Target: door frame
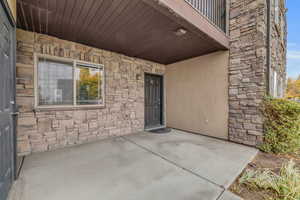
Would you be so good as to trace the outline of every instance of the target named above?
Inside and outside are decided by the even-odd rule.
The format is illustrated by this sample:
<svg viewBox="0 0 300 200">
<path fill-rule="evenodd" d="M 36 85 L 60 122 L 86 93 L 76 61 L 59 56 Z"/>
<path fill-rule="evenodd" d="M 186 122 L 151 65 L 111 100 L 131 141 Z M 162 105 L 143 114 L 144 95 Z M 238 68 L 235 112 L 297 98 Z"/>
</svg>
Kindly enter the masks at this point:
<svg viewBox="0 0 300 200">
<path fill-rule="evenodd" d="M 11 110 L 12 124 L 11 124 L 13 132 L 13 156 L 14 154 L 13 161 L 13 172 L 14 180 L 18 179 L 17 178 L 17 115 L 16 94 L 16 22 L 15 18 L 14 18 L 8 3 L 7 0 L 0 0 L 0 4 L 3 8 L 8 19 L 13 29 L 12 34 L 12 58 L 13 68 L 12 68 L 10 73 L 12 74 L 14 83 L 13 86 L 13 95 L 11 98 Z"/>
<path fill-rule="evenodd" d="M 166 119 L 165 110 L 166 106 L 165 105 L 166 101 L 165 94 L 166 93 L 165 88 L 165 75 L 163 74 L 158 74 L 146 72 L 144 74 L 144 130 L 153 130 L 166 127 L 166 123 L 165 125 Z M 161 78 L 161 93 L 160 97 L 161 99 L 160 110 L 161 108 L 160 116 L 161 114 L 160 126 L 159 126 L 152 128 L 147 128 L 146 125 L 146 108 L 145 110 L 146 104 L 146 100 L 145 102 L 146 96 L 146 77 L 147 75 L 152 76 L 156 76 L 160 78 Z"/>
</svg>

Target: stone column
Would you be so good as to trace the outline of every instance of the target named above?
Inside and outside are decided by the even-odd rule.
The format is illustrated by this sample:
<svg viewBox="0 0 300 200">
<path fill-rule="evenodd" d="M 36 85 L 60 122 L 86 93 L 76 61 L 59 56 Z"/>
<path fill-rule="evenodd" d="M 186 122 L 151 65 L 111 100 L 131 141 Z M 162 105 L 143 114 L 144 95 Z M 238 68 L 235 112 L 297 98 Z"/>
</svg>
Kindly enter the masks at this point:
<svg viewBox="0 0 300 200">
<path fill-rule="evenodd" d="M 267 12 L 267 5 L 265 0 L 231 0 L 229 8 L 230 12 L 229 21 L 230 49 L 229 72 L 229 139 L 232 141 L 253 146 L 255 146 L 262 142 L 263 130 L 263 119 L 260 110 L 260 105 L 266 92 L 266 62 Z"/>
</svg>

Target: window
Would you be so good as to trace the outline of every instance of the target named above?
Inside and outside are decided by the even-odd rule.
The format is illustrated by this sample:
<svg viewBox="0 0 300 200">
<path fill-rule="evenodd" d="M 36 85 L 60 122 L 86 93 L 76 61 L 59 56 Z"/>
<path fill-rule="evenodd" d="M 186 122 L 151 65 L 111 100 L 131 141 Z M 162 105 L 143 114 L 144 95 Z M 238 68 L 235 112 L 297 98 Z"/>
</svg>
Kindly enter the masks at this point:
<svg viewBox="0 0 300 200">
<path fill-rule="evenodd" d="M 101 81 L 101 77 L 103 77 L 101 70 L 99 68 L 87 66 L 80 64 L 76 66 L 76 104 L 79 105 L 97 105 L 102 103 L 103 95 L 102 97 L 101 88 L 102 90 L 101 85 L 102 85 Z"/>
<path fill-rule="evenodd" d="M 279 76 L 277 72 L 273 69 L 271 71 L 271 80 L 270 80 L 272 84 L 271 85 L 271 91 L 270 93 L 272 97 L 277 98 L 283 98 L 284 96 L 284 85 L 283 78 Z"/>
<path fill-rule="evenodd" d="M 277 97 L 279 98 L 283 98 L 283 91 L 282 78 L 280 77 L 278 78 L 277 93 Z"/>
<path fill-rule="evenodd" d="M 36 76 L 36 106 L 40 107 L 59 106 L 79 106 L 100 105 L 104 105 L 104 70 L 103 66 L 99 65 L 66 59 L 47 57 L 49 56 L 37 56 Z"/>
<path fill-rule="evenodd" d="M 275 19 L 275 24 L 279 24 L 279 19 L 280 11 L 279 0 L 274 0 L 275 2 L 274 3 L 275 11 L 274 15 Z"/>
<path fill-rule="evenodd" d="M 274 69 L 273 74 L 273 97 L 277 97 L 277 91 L 278 87 L 277 82 L 277 73 Z"/>
</svg>

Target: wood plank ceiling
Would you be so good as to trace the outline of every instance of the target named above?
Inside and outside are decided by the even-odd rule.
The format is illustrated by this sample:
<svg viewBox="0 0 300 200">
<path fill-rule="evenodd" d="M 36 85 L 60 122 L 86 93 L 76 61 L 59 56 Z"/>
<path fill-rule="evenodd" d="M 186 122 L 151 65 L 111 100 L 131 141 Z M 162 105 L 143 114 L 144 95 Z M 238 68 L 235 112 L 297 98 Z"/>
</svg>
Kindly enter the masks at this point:
<svg viewBox="0 0 300 200">
<path fill-rule="evenodd" d="M 183 24 L 173 19 L 141 0 L 17 0 L 17 10 L 18 14 L 17 23 L 18 28 L 53 36 L 63 39 L 91 46 L 124 54 L 128 56 L 142 58 L 164 64 L 168 64 L 220 50 L 225 48 L 217 42 L 206 35 L 197 33 L 187 24 Z M 187 34 L 178 37 L 174 32 L 180 28 L 188 30 Z"/>
</svg>

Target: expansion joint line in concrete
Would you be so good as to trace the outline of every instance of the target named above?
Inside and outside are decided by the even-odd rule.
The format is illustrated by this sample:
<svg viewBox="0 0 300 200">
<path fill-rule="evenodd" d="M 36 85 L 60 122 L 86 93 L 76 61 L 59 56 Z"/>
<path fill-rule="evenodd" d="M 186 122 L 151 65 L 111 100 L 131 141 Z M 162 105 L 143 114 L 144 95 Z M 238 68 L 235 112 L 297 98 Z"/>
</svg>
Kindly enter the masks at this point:
<svg viewBox="0 0 300 200">
<path fill-rule="evenodd" d="M 220 195 L 216 200 L 218 200 L 220 197 L 224 192 L 226 190 L 225 187 L 214 182 L 196 173 L 191 170 L 179 165 L 175 162 L 165 157 L 160 154 L 153 151 L 137 143 L 132 140 L 131 140 L 126 137 L 121 136 L 122 138 L 135 145 L 152 154 L 162 159 L 171 164 L 177 166 L 175 167 L 181 168 L 181 169 L 194 175 L 209 182 L 214 185 L 218 186 L 219 187 L 223 190 Z"/>
<path fill-rule="evenodd" d="M 216 199 L 216 200 L 220 200 L 223 195 L 225 191 L 224 187 L 223 189 L 222 187 L 222 191 Z"/>
</svg>

